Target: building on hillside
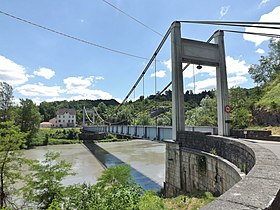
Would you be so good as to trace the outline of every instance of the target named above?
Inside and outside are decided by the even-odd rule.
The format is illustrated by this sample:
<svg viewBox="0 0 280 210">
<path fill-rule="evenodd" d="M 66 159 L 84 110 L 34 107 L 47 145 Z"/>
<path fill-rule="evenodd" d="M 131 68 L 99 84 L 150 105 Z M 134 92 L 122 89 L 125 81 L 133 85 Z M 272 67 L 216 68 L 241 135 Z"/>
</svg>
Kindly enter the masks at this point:
<svg viewBox="0 0 280 210">
<path fill-rule="evenodd" d="M 54 127 L 64 127 L 62 128 L 69 127 L 75 127 L 76 123 L 76 110 L 74 109 L 60 109 L 56 112 L 56 116 L 57 115 L 55 119 L 51 119 L 53 123 L 54 121 Z"/>
<path fill-rule="evenodd" d="M 43 122 L 41 123 L 40 124 L 40 128 L 52 128 L 53 126 L 54 125 L 50 122 Z"/>
<path fill-rule="evenodd" d="M 53 124 L 52 125 L 52 127 L 58 127 L 57 122 L 57 118 L 56 117 L 51 119 L 50 118 L 49 123 Z"/>
<path fill-rule="evenodd" d="M 43 128 L 56 128 L 61 127 L 59 128 L 75 127 L 76 125 L 76 110 L 74 109 L 67 109 L 63 108 L 65 109 L 59 109 L 56 113 L 56 117 L 49 120 L 49 122 L 44 122 L 40 123 L 40 127 Z"/>
</svg>

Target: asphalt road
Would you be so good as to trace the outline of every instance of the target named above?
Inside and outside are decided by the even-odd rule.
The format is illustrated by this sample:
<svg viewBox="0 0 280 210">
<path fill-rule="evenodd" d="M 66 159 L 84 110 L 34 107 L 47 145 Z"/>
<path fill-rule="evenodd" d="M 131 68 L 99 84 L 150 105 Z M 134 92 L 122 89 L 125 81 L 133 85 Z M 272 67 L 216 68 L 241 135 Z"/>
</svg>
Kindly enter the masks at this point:
<svg viewBox="0 0 280 210">
<path fill-rule="evenodd" d="M 260 140 L 244 139 L 244 140 L 258 143 L 259 145 L 268 149 L 271 151 L 280 159 L 280 142 L 270 141 Z"/>
</svg>

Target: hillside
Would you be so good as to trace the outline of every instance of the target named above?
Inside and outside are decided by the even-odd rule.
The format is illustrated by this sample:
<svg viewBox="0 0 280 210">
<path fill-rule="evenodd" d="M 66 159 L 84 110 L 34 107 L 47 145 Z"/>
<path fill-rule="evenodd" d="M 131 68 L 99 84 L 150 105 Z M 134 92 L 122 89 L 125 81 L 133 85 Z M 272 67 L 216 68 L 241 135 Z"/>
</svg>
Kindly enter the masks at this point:
<svg viewBox="0 0 280 210">
<path fill-rule="evenodd" d="M 82 100 L 76 101 L 42 102 L 39 106 L 40 113 L 46 122 L 55 116 L 55 112 L 60 108 L 75 108 L 77 112 L 77 122 L 79 125 L 82 121 L 82 111 L 84 106 L 88 110 L 95 107 L 101 118 L 96 117 L 96 123 L 103 123 L 103 119 L 108 124 L 148 125 L 172 125 L 171 101 L 173 93 L 169 90 L 160 96 L 155 98 L 155 95 L 151 95 L 145 98 L 142 95 L 137 101 L 129 101 L 122 105 L 120 109 L 116 112 L 116 108 L 119 103 L 113 99 L 111 100 Z M 280 74 L 276 78 L 262 86 L 248 89 L 237 87 L 229 89 L 229 103 L 232 108 L 231 116 L 232 124 L 232 128 L 245 128 L 251 126 L 280 126 Z M 186 91 L 185 95 L 186 125 L 199 126 L 217 126 L 217 116 L 215 91 L 205 91 L 196 95 Z"/>
<path fill-rule="evenodd" d="M 252 112 L 253 114 L 253 122 L 255 125 L 264 126 L 279 126 L 280 124 L 280 75 L 276 75 L 274 79 L 266 84 L 265 85 L 262 90 L 262 95 L 259 101 L 256 102 Z"/>
<path fill-rule="evenodd" d="M 280 75 L 277 75 L 275 79 L 267 84 L 266 85 L 263 89 L 264 94 L 260 100 L 256 103 L 257 106 L 262 107 L 269 111 L 275 111 L 280 112 Z"/>
<path fill-rule="evenodd" d="M 40 113 L 43 117 L 43 121 L 47 121 L 56 116 L 56 111 L 61 108 L 74 108 L 77 112 L 77 121 L 81 123 L 82 117 L 82 111 L 84 106 L 87 109 L 92 109 L 92 107 L 96 107 L 101 103 L 105 105 L 106 106 L 114 106 L 119 105 L 119 101 L 118 103 L 115 99 L 105 100 L 100 99 L 96 100 L 91 100 L 65 101 L 44 102 L 40 103 L 39 107 L 39 111 Z"/>
</svg>

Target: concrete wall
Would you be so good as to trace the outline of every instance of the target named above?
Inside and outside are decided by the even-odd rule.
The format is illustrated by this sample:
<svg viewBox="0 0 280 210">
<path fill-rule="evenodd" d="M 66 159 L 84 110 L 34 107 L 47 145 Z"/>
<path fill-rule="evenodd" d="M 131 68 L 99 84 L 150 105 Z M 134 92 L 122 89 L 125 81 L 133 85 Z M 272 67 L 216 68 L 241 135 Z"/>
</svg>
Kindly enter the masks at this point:
<svg viewBox="0 0 280 210">
<path fill-rule="evenodd" d="M 196 150 L 180 147 L 178 143 L 172 142 L 167 142 L 166 149 L 167 152 L 166 159 L 167 157 L 166 172 L 165 193 L 167 197 L 175 196 L 184 193 L 199 191 L 209 191 L 218 196 L 220 195 L 229 189 L 236 183 L 241 180 L 241 176 L 244 175 L 235 165 L 224 159 L 215 155 Z M 215 153 L 214 149 L 212 152 Z"/>
<path fill-rule="evenodd" d="M 167 170 L 165 187 L 169 195 L 175 195 L 186 192 L 193 189 L 205 189 L 214 192 L 218 189 L 222 192 L 225 188 L 218 184 L 218 187 L 213 187 L 213 173 L 215 173 L 214 165 L 218 164 L 218 171 L 217 175 L 220 176 L 223 183 L 227 183 L 237 182 L 214 201 L 202 208 L 208 210 L 233 209 L 231 210 L 252 209 L 268 209 L 266 210 L 280 209 L 280 161 L 274 153 L 252 142 L 236 140 L 231 138 L 214 136 L 208 136 L 200 133 L 188 132 L 180 132 L 178 135 L 178 141 L 174 142 L 167 142 L 166 166 Z M 199 166 L 198 160 L 200 156 L 205 156 L 207 171 L 210 169 L 210 175 L 206 172 L 204 183 L 208 185 L 201 185 L 199 179 L 194 177 L 201 177 L 201 173 L 198 168 L 191 168 L 195 163 Z M 233 166 L 222 159 L 218 159 L 208 154 L 202 152 L 210 153 L 211 151 L 234 164 L 247 174 L 240 182 L 234 178 L 236 174 L 230 178 L 231 174 L 239 171 Z M 184 170 L 189 163 L 191 163 L 189 168 L 195 172 L 189 176 L 191 180 L 187 180 L 192 186 L 187 185 L 184 181 Z M 219 180 L 214 176 L 214 181 Z M 229 165 L 224 167 L 224 163 Z M 228 183 L 223 186 L 229 186 Z M 231 181 L 223 180 L 224 178 Z M 190 157 L 190 161 L 186 159 Z M 194 159 L 193 155 L 197 156 Z"/>
<path fill-rule="evenodd" d="M 198 150 L 203 151 L 209 153 L 214 150 L 217 155 L 229 161 L 238 167 L 246 174 L 251 170 L 255 163 L 255 155 L 252 149 L 246 145 L 237 140 L 216 136 L 206 135 L 202 133 L 196 132 L 178 132 L 178 142 L 182 148 L 189 148 Z"/>
</svg>

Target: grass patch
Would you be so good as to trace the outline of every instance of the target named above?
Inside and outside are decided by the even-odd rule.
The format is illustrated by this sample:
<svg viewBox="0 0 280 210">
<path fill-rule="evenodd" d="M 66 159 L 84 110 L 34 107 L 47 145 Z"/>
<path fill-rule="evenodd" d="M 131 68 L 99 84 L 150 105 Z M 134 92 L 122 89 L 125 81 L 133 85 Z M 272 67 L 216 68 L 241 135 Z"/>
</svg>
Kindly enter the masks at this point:
<svg viewBox="0 0 280 210">
<path fill-rule="evenodd" d="M 200 193 L 184 195 L 181 195 L 175 198 L 167 198 L 163 199 L 164 206 L 166 210 L 190 210 L 196 210 L 201 208 L 207 204 L 215 199 L 215 198 L 210 192 L 206 192 L 204 193 Z"/>
<path fill-rule="evenodd" d="M 207 204 L 215 199 L 215 197 L 209 192 L 202 193 L 204 192 L 202 192 L 193 194 L 183 195 L 173 198 L 163 198 L 153 191 L 146 191 L 142 197 L 141 198 L 139 204 L 139 209 L 142 210 L 196 210 L 201 208 Z"/>
<path fill-rule="evenodd" d="M 280 85 L 280 75 L 278 75 L 274 80 L 266 85 L 265 89 L 265 93 L 263 97 L 261 98 L 257 104 L 259 106 L 264 107 L 268 110 L 271 111 L 275 111 L 280 112 L 280 99 L 279 95 Z"/>
<path fill-rule="evenodd" d="M 75 140 L 63 139 L 49 139 L 49 141 L 48 145 L 52 145 L 65 144 L 75 144 L 83 142 L 80 140 Z"/>
</svg>

